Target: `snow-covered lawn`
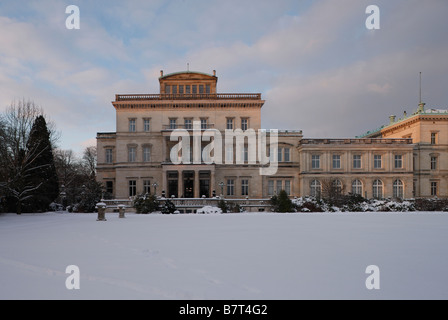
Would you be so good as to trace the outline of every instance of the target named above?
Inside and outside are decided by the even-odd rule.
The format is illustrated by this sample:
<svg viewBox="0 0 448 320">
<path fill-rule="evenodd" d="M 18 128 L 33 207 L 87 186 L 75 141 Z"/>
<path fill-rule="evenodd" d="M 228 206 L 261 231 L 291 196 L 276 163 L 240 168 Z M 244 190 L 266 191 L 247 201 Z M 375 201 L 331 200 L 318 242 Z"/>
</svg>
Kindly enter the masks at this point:
<svg viewBox="0 0 448 320">
<path fill-rule="evenodd" d="M 107 222 L 97 222 L 95 214 L 48 213 L 44 214 L 0 214 L 0 299 L 272 299 L 346 298 L 361 299 L 409 299 L 420 298 L 448 299 L 448 213 L 315 213 L 277 214 L 269 213 L 194 215 L 140 215 L 127 213 L 125 219 L 119 219 L 117 214 L 107 214 Z M 80 290 L 68 290 L 65 285 L 68 276 L 65 272 L 67 265 L 77 265 L 80 270 Z M 380 290 L 367 290 L 365 284 L 368 275 L 365 271 L 368 265 L 377 265 L 380 270 Z"/>
</svg>

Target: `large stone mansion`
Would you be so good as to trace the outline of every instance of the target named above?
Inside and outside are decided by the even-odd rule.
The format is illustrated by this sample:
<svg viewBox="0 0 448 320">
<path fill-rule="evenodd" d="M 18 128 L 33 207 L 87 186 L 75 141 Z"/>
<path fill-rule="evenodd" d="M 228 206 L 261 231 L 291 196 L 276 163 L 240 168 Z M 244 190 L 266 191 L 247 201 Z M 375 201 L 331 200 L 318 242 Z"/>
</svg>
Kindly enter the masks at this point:
<svg viewBox="0 0 448 320">
<path fill-rule="evenodd" d="M 217 93 L 217 73 L 210 74 L 188 71 L 164 75 L 162 70 L 159 78 L 160 90 L 159 94 L 117 94 L 112 103 L 116 110 L 116 132 L 97 134 L 98 163 L 97 168 L 98 181 L 105 185 L 107 193 L 117 199 L 127 199 L 141 193 L 149 193 L 178 198 L 209 198 L 219 194 L 230 199 L 266 199 L 283 189 L 291 196 L 320 195 L 323 187 L 330 184 L 342 193 L 356 193 L 369 198 L 448 197 L 448 113 L 444 110 L 425 110 L 422 102 L 417 111 L 400 119 L 391 115 L 389 124 L 358 138 L 336 139 L 305 139 L 300 130 L 278 130 L 278 144 L 267 146 L 267 157 L 277 160 L 278 168 L 274 174 L 261 175 L 259 170 L 266 165 L 252 160 L 248 138 L 240 147 L 229 152 L 223 146 L 221 151 L 226 161 L 206 161 L 201 151 L 198 161 L 176 163 L 172 156 L 178 142 L 171 138 L 173 132 L 180 131 L 192 135 L 195 130 L 201 133 L 213 131 L 225 134 L 232 131 L 247 132 L 261 130 L 261 111 L 264 101 L 259 93 Z M 196 144 L 203 151 L 210 142 L 200 141 Z M 217 154 L 217 146 L 211 154 Z"/>
</svg>

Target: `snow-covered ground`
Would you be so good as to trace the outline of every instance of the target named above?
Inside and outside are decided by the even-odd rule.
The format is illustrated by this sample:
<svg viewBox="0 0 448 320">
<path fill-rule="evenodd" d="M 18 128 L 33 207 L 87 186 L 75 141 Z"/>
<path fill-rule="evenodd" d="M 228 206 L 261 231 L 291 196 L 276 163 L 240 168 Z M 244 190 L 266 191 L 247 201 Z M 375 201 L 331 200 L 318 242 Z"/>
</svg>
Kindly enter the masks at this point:
<svg viewBox="0 0 448 320">
<path fill-rule="evenodd" d="M 0 299 L 309 299 L 333 298 L 374 299 L 448 299 L 448 213 L 309 213 L 277 214 L 269 213 L 194 215 L 140 215 L 127 213 L 125 219 L 119 219 L 117 214 L 107 214 L 107 222 L 96 222 L 96 214 L 45 213 L 47 214 L 0 214 Z M 380 270 L 380 290 L 366 290 L 365 281 L 368 276 L 365 272 L 368 265 L 377 265 Z M 68 276 L 65 272 L 67 265 L 78 265 L 80 272 L 80 290 L 67 290 L 65 283 Z"/>
</svg>

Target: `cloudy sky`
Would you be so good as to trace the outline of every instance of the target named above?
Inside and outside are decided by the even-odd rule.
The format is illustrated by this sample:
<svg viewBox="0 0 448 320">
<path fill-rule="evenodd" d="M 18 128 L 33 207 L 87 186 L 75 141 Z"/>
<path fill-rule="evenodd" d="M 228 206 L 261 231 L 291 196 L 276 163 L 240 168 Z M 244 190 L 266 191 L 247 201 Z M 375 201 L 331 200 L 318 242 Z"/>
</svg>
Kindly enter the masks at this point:
<svg viewBox="0 0 448 320">
<path fill-rule="evenodd" d="M 423 74 L 423 99 L 428 108 L 448 108 L 448 0 L 314 0 L 133 0 L 128 1 L 0 0 L 0 112 L 17 99 L 30 99 L 42 107 L 61 132 L 60 148 L 81 151 L 83 147 L 94 144 L 96 132 L 115 131 L 115 111 L 111 103 L 117 93 L 157 93 L 159 71 L 163 69 L 165 74 L 185 70 L 188 62 L 191 70 L 209 73 L 217 69 L 219 92 L 260 92 L 266 101 L 262 113 L 262 124 L 264 128 L 301 129 L 306 137 L 352 137 L 385 124 L 391 114 L 402 115 L 404 110 L 409 113 L 416 109 L 419 99 L 419 71 Z M 73 4 L 80 8 L 80 30 L 70 30 L 65 27 L 66 7 Z M 380 10 L 380 30 L 368 30 L 365 25 L 367 17 L 366 6 L 376 4 Z"/>
</svg>

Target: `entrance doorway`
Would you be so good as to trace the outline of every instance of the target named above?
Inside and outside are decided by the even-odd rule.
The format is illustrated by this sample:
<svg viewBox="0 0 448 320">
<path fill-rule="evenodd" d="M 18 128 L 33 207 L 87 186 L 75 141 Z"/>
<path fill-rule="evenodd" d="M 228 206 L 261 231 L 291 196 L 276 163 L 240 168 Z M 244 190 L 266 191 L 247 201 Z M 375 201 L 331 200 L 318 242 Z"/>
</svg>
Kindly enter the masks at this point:
<svg viewBox="0 0 448 320">
<path fill-rule="evenodd" d="M 184 193 L 184 197 L 187 198 L 193 198 L 194 196 L 194 171 L 184 171 L 183 174 L 183 179 Z"/>
<path fill-rule="evenodd" d="M 174 172 L 169 172 L 167 173 L 168 183 L 168 197 L 172 197 L 174 195 L 175 198 L 179 197 L 178 196 L 178 172 L 176 171 L 172 171 Z"/>
<path fill-rule="evenodd" d="M 206 198 L 209 198 L 210 196 L 210 171 L 202 171 L 204 172 L 199 172 L 200 192 L 200 197 L 204 196 L 204 194 Z"/>
</svg>

